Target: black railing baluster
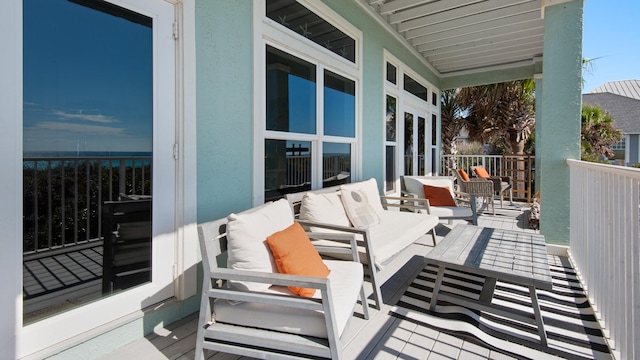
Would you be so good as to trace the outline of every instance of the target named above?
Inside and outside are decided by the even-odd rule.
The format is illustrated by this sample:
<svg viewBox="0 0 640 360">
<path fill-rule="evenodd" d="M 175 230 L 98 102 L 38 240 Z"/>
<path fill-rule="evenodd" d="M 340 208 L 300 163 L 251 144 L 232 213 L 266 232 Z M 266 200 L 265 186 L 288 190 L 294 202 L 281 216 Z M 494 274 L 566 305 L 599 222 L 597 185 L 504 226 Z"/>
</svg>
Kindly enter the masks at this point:
<svg viewBox="0 0 640 360">
<path fill-rule="evenodd" d="M 147 156 L 127 158 L 85 157 L 63 158 L 23 158 L 23 169 L 25 189 L 24 206 L 24 254 L 29 255 L 66 246 L 77 245 L 101 239 L 102 225 L 102 202 L 109 200 L 117 200 L 116 185 L 124 194 L 151 195 L 151 190 L 145 186 L 152 171 L 152 158 Z M 115 166 L 119 167 L 119 172 L 114 171 Z M 103 191 L 110 191 L 107 196 Z M 94 171 L 93 166 L 99 167 Z"/>
<path fill-rule="evenodd" d="M 53 223 L 52 218 L 53 220 L 52 207 L 52 188 L 51 165 L 51 161 L 47 161 L 47 172 L 48 176 L 47 180 L 48 200 L 47 212 L 48 212 L 47 216 L 48 238 L 48 247 L 51 248 L 53 244 L 52 243 L 52 227 Z"/>
</svg>

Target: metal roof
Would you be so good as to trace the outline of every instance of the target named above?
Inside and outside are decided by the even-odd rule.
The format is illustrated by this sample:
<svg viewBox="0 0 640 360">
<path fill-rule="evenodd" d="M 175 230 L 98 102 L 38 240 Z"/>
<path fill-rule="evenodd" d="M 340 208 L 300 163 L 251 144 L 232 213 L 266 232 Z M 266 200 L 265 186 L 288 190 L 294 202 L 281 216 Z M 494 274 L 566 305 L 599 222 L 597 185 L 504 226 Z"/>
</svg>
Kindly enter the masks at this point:
<svg viewBox="0 0 640 360">
<path fill-rule="evenodd" d="M 543 8 L 547 3 L 558 4 L 566 0 L 365 0 L 356 0 L 414 51 L 424 58 L 425 62 L 441 77 L 482 72 L 492 70 L 514 68 L 532 64 L 543 55 L 543 41 L 544 29 Z"/>
<path fill-rule="evenodd" d="M 626 80 L 622 81 L 616 81 L 608 82 L 594 89 L 589 92 L 590 94 L 599 93 L 609 93 L 640 100 L 640 80 Z"/>
</svg>

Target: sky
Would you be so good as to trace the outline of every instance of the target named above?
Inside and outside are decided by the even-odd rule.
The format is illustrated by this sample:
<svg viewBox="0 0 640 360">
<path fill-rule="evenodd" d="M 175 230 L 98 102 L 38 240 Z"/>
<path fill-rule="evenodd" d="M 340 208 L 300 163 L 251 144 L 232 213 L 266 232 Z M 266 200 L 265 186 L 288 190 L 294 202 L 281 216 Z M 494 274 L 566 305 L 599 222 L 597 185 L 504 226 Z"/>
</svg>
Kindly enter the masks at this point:
<svg viewBox="0 0 640 360">
<path fill-rule="evenodd" d="M 95 151 L 100 152 L 152 152 L 153 89 L 152 68 L 152 28 L 148 26 L 102 12 L 64 0 L 33 0 L 24 3 L 24 152 L 34 154 Z"/>
<path fill-rule="evenodd" d="M 607 82 L 625 80 L 640 79 L 640 0 L 586 0 L 584 6 L 583 35 L 583 58 L 593 59 L 591 73 L 584 73 L 584 89 L 585 93 Z"/>
</svg>

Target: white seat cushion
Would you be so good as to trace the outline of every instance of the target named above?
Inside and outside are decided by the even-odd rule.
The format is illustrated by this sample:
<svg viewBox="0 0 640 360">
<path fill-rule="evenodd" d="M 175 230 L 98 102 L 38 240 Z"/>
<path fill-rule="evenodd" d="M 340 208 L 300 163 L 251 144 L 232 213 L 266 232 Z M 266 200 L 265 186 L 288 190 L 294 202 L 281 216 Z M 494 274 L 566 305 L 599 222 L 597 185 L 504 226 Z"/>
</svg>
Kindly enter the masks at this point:
<svg viewBox="0 0 640 360">
<path fill-rule="evenodd" d="M 326 326 L 322 312 L 312 310 L 296 309 L 274 305 L 244 302 L 232 304 L 225 300 L 217 299 L 214 304 L 214 317 L 217 322 L 260 328 L 323 338 L 327 338 Z M 332 294 L 336 323 L 340 336 L 344 330 L 349 319 L 353 314 L 354 307 L 359 296 L 359 292 L 363 281 L 363 268 L 361 264 L 352 261 L 324 260 L 325 263 L 331 271 L 328 277 Z M 266 293 L 291 294 L 287 287 L 273 286 Z M 320 299 L 320 290 L 313 296 Z"/>
<path fill-rule="evenodd" d="M 395 211 L 384 211 L 380 216 L 381 220 L 380 224 L 374 226 L 369 229 L 373 244 L 374 261 L 379 265 L 399 252 L 438 225 L 439 220 L 437 216 L 425 214 Z"/>
<path fill-rule="evenodd" d="M 473 213 L 472 209 L 468 207 L 461 207 L 439 206 L 430 206 L 430 214 L 435 215 L 442 218 L 447 218 L 452 217 L 457 218 L 472 217 Z M 426 209 L 422 211 L 426 213 Z"/>
<path fill-rule="evenodd" d="M 438 224 L 439 220 L 437 216 L 424 213 L 415 213 L 386 210 L 379 215 L 381 222 L 368 228 L 371 239 L 371 245 L 374 257 L 375 265 L 380 269 L 385 261 L 397 254 L 416 240 L 427 233 Z M 335 246 L 348 247 L 348 245 L 334 242 L 330 240 L 311 240 L 315 245 L 322 246 Z M 364 263 L 368 263 L 364 247 L 359 247 L 360 260 Z M 338 258 L 347 259 L 349 255 L 341 254 L 335 254 L 334 256 Z M 363 239 L 360 235 L 358 239 Z"/>
</svg>

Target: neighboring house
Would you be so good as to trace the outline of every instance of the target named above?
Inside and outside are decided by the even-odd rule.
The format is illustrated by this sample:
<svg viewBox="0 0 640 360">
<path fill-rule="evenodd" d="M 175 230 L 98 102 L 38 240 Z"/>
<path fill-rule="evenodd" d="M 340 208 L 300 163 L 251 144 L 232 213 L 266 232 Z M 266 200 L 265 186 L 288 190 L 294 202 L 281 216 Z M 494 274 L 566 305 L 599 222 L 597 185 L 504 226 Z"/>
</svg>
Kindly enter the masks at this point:
<svg viewBox="0 0 640 360">
<path fill-rule="evenodd" d="M 528 78 L 536 78 L 537 126 L 536 174 L 542 174 L 542 231 L 550 244 L 569 243 L 569 159 L 579 159 L 580 84 L 583 0 L 466 1 L 296 0 L 3 0 L 0 15 L 3 37 L 0 65 L 0 114 L 3 123 L 0 145 L 0 227 L 2 231 L 0 313 L 0 358 L 41 358 L 60 353 L 56 358 L 91 359 L 199 310 L 199 299 L 197 224 L 250 208 L 295 189 L 322 188 L 323 184 L 376 178 L 383 192 L 398 194 L 400 174 L 438 174 L 441 90 Z M 146 246 L 146 271 L 126 285 L 102 280 L 103 234 L 110 238 L 116 228 L 104 229 L 104 202 L 121 199 L 151 201 L 150 251 Z M 51 278 L 27 283 L 27 275 L 39 276 L 35 268 L 51 271 Z M 80 253 L 78 258 L 69 257 L 71 250 Z"/>
<path fill-rule="evenodd" d="M 616 159 L 623 159 L 623 165 L 630 166 L 640 163 L 640 80 L 629 80 L 625 81 L 616 81 L 606 83 L 594 89 L 588 93 L 582 95 L 583 103 L 598 105 L 612 115 L 614 127 L 623 133 L 623 138 L 620 142 L 613 145 L 613 149 L 616 153 Z"/>
</svg>

